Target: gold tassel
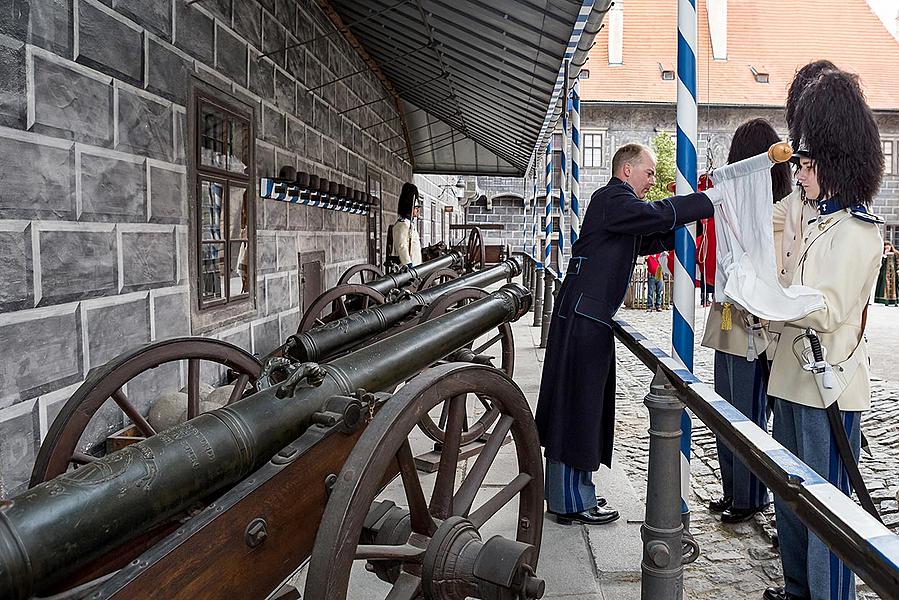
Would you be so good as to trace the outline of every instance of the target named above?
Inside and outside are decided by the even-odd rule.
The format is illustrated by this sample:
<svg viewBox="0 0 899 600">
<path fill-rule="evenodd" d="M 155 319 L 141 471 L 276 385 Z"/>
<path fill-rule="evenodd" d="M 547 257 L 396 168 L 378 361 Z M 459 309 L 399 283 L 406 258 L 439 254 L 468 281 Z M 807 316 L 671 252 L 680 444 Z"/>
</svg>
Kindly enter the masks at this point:
<svg viewBox="0 0 899 600">
<path fill-rule="evenodd" d="M 730 331 L 732 328 L 732 304 L 728 302 L 724 302 L 722 307 L 721 324 L 721 331 Z"/>
</svg>

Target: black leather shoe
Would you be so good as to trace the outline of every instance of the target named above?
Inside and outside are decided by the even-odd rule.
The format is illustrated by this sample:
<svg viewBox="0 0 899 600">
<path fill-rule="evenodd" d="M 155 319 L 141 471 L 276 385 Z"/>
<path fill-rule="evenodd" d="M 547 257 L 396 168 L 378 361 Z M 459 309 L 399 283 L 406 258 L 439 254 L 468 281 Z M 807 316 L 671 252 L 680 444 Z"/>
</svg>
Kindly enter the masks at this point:
<svg viewBox="0 0 899 600">
<path fill-rule="evenodd" d="M 711 501 L 709 504 L 709 509 L 711 512 L 718 513 L 722 512 L 730 508 L 732 504 L 733 498 L 730 496 L 724 496 L 716 500 Z"/>
<path fill-rule="evenodd" d="M 803 600 L 802 597 L 787 593 L 783 587 L 778 586 L 776 587 L 770 587 L 765 590 L 763 597 L 766 600 Z"/>
<path fill-rule="evenodd" d="M 760 507 L 744 509 L 739 509 L 731 506 L 721 513 L 721 521 L 724 523 L 739 523 L 748 520 L 754 515 L 765 510 L 768 506 L 767 504 Z"/>
<path fill-rule="evenodd" d="M 581 523 L 591 525 L 599 525 L 609 523 L 618 519 L 619 515 L 618 511 L 613 509 L 600 507 L 595 507 L 588 510 L 580 512 L 563 514 L 554 513 L 559 524 L 566 525 L 577 523 Z"/>
<path fill-rule="evenodd" d="M 599 507 L 603 507 L 607 505 L 607 501 L 604 497 L 598 496 L 596 498 L 598 508 Z"/>
</svg>

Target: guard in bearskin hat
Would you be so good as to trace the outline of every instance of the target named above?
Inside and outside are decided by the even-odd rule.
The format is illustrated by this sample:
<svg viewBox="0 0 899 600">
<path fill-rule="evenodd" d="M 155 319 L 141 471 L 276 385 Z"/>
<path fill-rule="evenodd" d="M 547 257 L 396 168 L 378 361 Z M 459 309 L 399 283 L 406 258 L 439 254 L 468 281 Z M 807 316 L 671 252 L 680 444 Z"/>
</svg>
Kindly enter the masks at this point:
<svg viewBox="0 0 899 600">
<path fill-rule="evenodd" d="M 849 495 L 850 481 L 861 499 L 864 486 L 857 469 L 860 441 L 861 412 L 871 406 L 867 352 L 863 334 L 866 308 L 878 271 L 882 248 L 879 220 L 867 210 L 879 189 L 884 166 L 878 129 L 855 76 L 841 71 L 825 69 L 802 90 L 791 127 L 800 137 L 794 160 L 797 166 L 797 179 L 807 199 L 816 201 L 817 215 L 804 228 L 799 255 L 791 283 L 817 288 L 823 294 L 826 307 L 794 322 L 785 323 L 774 354 L 768 392 L 775 400 L 773 437 L 825 479 Z M 854 576 L 818 537 L 810 533 L 788 506 L 776 498 L 776 516 L 785 587 L 768 589 L 763 596 L 769 600 L 847 600 L 856 598 Z"/>
</svg>

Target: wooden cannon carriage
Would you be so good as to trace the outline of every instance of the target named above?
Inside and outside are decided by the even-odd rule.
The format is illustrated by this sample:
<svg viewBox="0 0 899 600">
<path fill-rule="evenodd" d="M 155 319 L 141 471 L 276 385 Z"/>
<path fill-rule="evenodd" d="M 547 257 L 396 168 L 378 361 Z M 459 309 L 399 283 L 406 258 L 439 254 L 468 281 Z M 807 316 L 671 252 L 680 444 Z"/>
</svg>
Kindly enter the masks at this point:
<svg viewBox="0 0 899 600">
<path fill-rule="evenodd" d="M 72 598 L 264 598 L 282 585 L 305 559 L 310 558 L 304 598 L 347 598 L 353 562 L 365 560 L 371 576 L 386 582 L 388 598 L 533 598 L 542 595 L 542 582 L 534 576 L 542 526 L 542 467 L 533 419 L 521 392 L 503 372 L 485 365 L 449 362 L 429 369 L 438 360 L 450 361 L 474 339 L 523 314 L 531 300 L 523 287 L 511 286 L 325 364 L 297 363 L 287 380 L 267 389 L 256 389 L 261 366 L 225 343 L 192 339 L 187 360 L 189 387 L 198 382 L 200 363 L 212 354 L 237 374 L 228 405 L 148 437 L 98 459 L 60 452 L 35 469 L 34 488 L 0 505 L 0 598 L 27 598 L 56 592 Z M 422 416 L 441 404 L 447 406 L 442 458 L 429 502 L 413 465 L 409 437 Z M 170 340 L 156 347 L 156 357 L 133 351 L 92 372 L 84 385 L 97 397 L 125 400 L 121 380 L 168 355 L 183 358 L 184 340 Z M 456 463 L 464 436 L 464 407 L 468 393 L 488 398 L 498 417 L 491 431 L 485 431 L 485 448 L 460 486 L 455 483 Z M 512 434 L 520 472 L 478 507 L 475 498 L 507 435 Z M 512 536 L 481 539 L 480 531 L 503 505 L 518 499 L 518 517 Z M 62 428 L 54 424 L 44 445 L 59 444 Z M 378 497 L 398 473 L 393 501 Z M 68 423 L 83 418 L 75 402 Z M 413 376 L 398 392 L 389 392 Z"/>
</svg>

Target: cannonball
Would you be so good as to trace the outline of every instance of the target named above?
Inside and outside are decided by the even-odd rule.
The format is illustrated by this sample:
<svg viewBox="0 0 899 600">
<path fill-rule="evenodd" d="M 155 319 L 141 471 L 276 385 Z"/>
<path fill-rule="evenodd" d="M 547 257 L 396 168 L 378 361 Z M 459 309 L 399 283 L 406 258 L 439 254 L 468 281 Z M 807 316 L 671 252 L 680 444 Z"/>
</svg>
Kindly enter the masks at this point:
<svg viewBox="0 0 899 600">
<path fill-rule="evenodd" d="M 184 421 L 186 417 L 188 397 L 186 393 L 178 391 L 162 394 L 151 406 L 147 419 L 151 426 L 158 432 L 165 430 Z"/>
<path fill-rule="evenodd" d="M 206 396 L 205 400 L 217 408 L 226 405 L 234 388 L 234 384 L 229 384 L 214 389 Z"/>
</svg>

